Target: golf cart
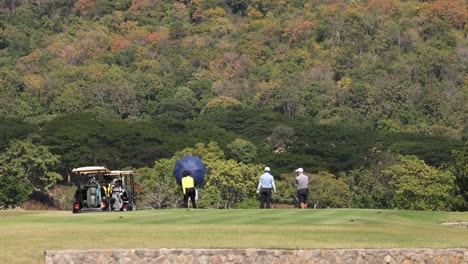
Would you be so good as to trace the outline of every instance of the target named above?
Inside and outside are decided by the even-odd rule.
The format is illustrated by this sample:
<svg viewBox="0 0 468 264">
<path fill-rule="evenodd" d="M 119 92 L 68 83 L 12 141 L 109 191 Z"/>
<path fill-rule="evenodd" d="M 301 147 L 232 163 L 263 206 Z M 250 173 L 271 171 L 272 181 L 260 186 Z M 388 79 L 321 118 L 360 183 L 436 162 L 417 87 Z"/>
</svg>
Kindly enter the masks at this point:
<svg viewBox="0 0 468 264">
<path fill-rule="evenodd" d="M 123 211 L 136 210 L 135 195 L 135 189 L 133 171 L 126 171 L 114 170 L 109 172 L 105 177 L 107 188 L 104 187 L 105 195 L 105 200 L 106 206 L 103 208 L 108 211 Z"/>
<path fill-rule="evenodd" d="M 111 171 L 105 167 L 95 166 L 90 166 L 88 167 L 82 167 L 71 170 L 73 173 L 77 174 L 78 182 L 75 183 L 79 186 L 78 187 L 75 193 L 73 205 L 73 213 L 88 212 L 111 211 L 121 211 L 136 210 L 135 203 L 135 191 L 132 171 Z"/>
</svg>

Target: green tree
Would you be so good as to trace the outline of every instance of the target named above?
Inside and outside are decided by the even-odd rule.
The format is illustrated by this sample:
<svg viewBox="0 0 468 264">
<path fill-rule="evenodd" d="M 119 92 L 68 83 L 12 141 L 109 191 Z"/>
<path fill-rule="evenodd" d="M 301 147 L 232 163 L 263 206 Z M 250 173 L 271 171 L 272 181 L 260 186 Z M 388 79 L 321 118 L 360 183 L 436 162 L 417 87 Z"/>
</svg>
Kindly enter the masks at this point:
<svg viewBox="0 0 468 264">
<path fill-rule="evenodd" d="M 164 89 L 158 96 L 156 101 L 153 101 L 148 104 L 151 115 L 158 118 L 168 118 L 180 120 L 189 119 L 193 119 L 195 114 L 194 108 L 197 102 L 194 92 L 188 88 L 184 87 L 178 87 L 175 89 Z"/>
<path fill-rule="evenodd" d="M 59 157 L 49 152 L 47 146 L 38 145 L 34 144 L 31 138 L 24 140 L 13 140 L 6 151 L 0 154 L 0 195 L 0 204 L 6 207 L 17 206 L 26 200 L 33 190 L 46 191 L 62 178 L 60 174 L 53 171 L 59 165 Z"/>
<path fill-rule="evenodd" d="M 293 145 L 296 139 L 295 134 L 295 132 L 293 128 L 285 125 L 279 125 L 274 128 L 272 133 L 267 139 L 267 146 L 275 152 L 278 153 L 282 153 L 287 151 L 287 149 Z"/>
<path fill-rule="evenodd" d="M 14 104 L 13 102 L 15 97 L 21 86 L 21 79 L 20 75 L 18 71 L 11 68 L 5 67 L 1 67 L 0 70 L 0 116 L 14 116 L 14 113 L 12 113 L 11 108 Z M 1 30 L 0 33 L 1 35 Z"/>
<path fill-rule="evenodd" d="M 388 196 L 391 196 L 391 190 L 386 186 L 386 182 L 379 179 L 379 175 L 375 175 L 370 169 L 365 169 L 362 168 L 358 169 L 354 169 L 346 173 L 342 178 L 349 187 L 351 197 L 349 205 L 354 208 L 386 208 L 386 201 Z"/>
<path fill-rule="evenodd" d="M 34 116 L 36 116 L 44 112 L 44 108 L 43 108 L 38 100 L 29 94 L 27 93 L 21 92 L 23 93 L 18 93 L 18 94 L 13 101 L 13 104 L 10 105 L 10 116 L 13 116 L 23 118 L 30 118 Z"/>
<path fill-rule="evenodd" d="M 0 175 L 0 209 L 5 208 L 9 208 L 13 206 L 17 206 L 27 200 L 30 194 L 32 193 L 33 189 L 28 186 L 24 184 L 18 184 L 18 177 L 10 175 Z"/>
<path fill-rule="evenodd" d="M 203 161 L 205 164 L 206 162 L 205 166 L 209 167 L 211 163 L 217 160 L 226 158 L 224 153 L 217 143 L 211 140 L 208 144 L 200 143 L 195 144 L 195 147 L 188 147 L 182 150 L 175 153 L 176 158 L 184 157 L 183 156 L 188 154 L 200 157 Z"/>
<path fill-rule="evenodd" d="M 456 182 L 459 189 L 459 191 L 462 196 L 464 200 L 464 204 L 463 206 L 465 210 L 468 206 L 468 142 L 465 142 L 463 149 L 459 150 L 452 151 L 453 160 L 454 160 L 453 164 L 451 167 L 452 171 L 456 178 Z"/>
<path fill-rule="evenodd" d="M 182 201 L 182 197 L 180 194 L 180 186 L 178 186 L 172 175 L 172 172 L 174 167 L 175 159 L 161 159 L 156 161 L 153 167 L 144 167 L 140 168 L 135 171 L 136 178 L 141 188 L 138 194 L 138 202 L 140 208 L 155 208 L 159 209 L 166 208 L 174 208 L 179 206 Z"/>
<path fill-rule="evenodd" d="M 258 172 L 262 170 L 263 165 L 254 165 L 239 163 L 234 160 L 228 160 L 221 159 L 209 162 L 207 164 L 208 169 L 206 182 L 200 192 L 201 201 L 200 204 L 206 207 L 217 208 L 234 208 L 236 204 L 245 199 L 249 199 L 255 195 L 255 189 L 257 185 Z M 205 199 L 204 194 L 205 194 L 212 199 Z"/>
<path fill-rule="evenodd" d="M 248 163 L 252 162 L 256 159 L 257 153 L 257 148 L 254 144 L 247 140 L 236 138 L 235 140 L 228 145 L 227 144 L 228 152 L 228 157 L 233 159 L 239 162 Z"/>
<path fill-rule="evenodd" d="M 201 113 L 204 115 L 215 115 L 219 113 L 223 113 L 226 109 L 227 110 L 233 109 L 231 110 L 241 109 L 241 102 L 240 102 L 234 98 L 230 97 L 223 96 L 219 96 L 208 100 L 208 101 L 203 109 Z"/>
<path fill-rule="evenodd" d="M 300 54 L 296 54 L 293 50 L 285 57 L 288 61 L 279 65 L 275 65 L 271 68 L 266 68 L 269 76 L 262 77 L 267 79 L 258 84 L 257 92 L 254 98 L 256 106 L 261 109 L 268 109 L 277 112 L 279 112 L 290 118 L 302 115 L 305 109 L 305 103 L 303 99 L 305 89 L 303 86 L 301 78 L 303 78 L 296 73 L 302 70 L 305 58 L 304 57 L 305 52 L 297 52 Z"/>
<path fill-rule="evenodd" d="M 246 15 L 247 11 L 247 8 L 249 4 L 249 1 L 245 0 L 226 0 L 226 3 L 231 9 L 234 14 L 239 13 L 243 15 Z"/>
<path fill-rule="evenodd" d="M 84 95 L 79 92 L 75 89 L 74 85 L 68 84 L 63 88 L 63 90 L 54 100 L 50 105 L 50 108 L 53 113 L 61 114 L 66 113 L 76 113 L 81 111 L 85 108 L 86 104 L 86 99 Z"/>
<path fill-rule="evenodd" d="M 28 138 L 26 137 L 35 130 L 34 124 L 24 122 L 20 119 L 12 118 L 0 118 L 0 131 L 2 131 L 0 134 L 0 152 L 3 152 L 8 146 L 12 140 L 17 139 L 17 140 L 22 139 Z"/>
<path fill-rule="evenodd" d="M 346 183 L 342 180 L 336 178 L 336 176 L 325 171 L 322 171 L 317 174 L 313 174 L 309 175 L 309 190 L 310 194 L 308 199 L 308 203 L 312 205 L 314 209 L 321 208 L 334 208 L 347 207 L 349 203 L 350 195 L 349 188 Z"/>
<path fill-rule="evenodd" d="M 419 159 L 415 156 L 399 156 L 400 163 L 388 167 L 382 172 L 392 178 L 390 184 L 394 192 L 393 200 L 395 208 L 415 210 L 450 210 L 453 206 L 457 188 L 455 184 L 455 177 L 451 172 L 441 170 L 428 166 L 424 161 Z"/>
</svg>

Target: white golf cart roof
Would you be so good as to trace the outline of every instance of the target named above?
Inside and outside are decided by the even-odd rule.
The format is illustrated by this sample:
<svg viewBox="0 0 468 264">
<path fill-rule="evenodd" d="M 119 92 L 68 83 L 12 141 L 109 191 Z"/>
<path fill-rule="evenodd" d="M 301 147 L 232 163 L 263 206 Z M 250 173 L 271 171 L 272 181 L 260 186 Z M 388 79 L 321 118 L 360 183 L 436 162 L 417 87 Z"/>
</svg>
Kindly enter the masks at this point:
<svg viewBox="0 0 468 264">
<path fill-rule="evenodd" d="M 110 173 L 110 170 L 102 166 L 89 166 L 85 167 L 81 167 L 73 169 L 72 172 L 80 174 L 87 174 L 106 173 Z"/>
<path fill-rule="evenodd" d="M 123 171 L 125 170 L 113 170 L 109 172 L 108 175 L 113 176 L 122 176 L 129 175 L 133 174 L 133 171 L 129 170 Z"/>
</svg>

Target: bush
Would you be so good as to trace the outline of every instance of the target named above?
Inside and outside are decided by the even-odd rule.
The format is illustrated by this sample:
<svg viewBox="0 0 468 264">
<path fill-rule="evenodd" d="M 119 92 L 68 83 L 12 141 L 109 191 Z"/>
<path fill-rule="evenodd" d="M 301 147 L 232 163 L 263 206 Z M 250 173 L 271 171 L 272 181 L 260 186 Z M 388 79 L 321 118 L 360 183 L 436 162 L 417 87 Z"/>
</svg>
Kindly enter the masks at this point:
<svg viewBox="0 0 468 264">
<path fill-rule="evenodd" d="M 255 197 L 250 197 L 252 198 L 248 198 L 244 199 L 235 205 L 234 209 L 255 209 L 259 207 L 259 200 Z"/>
</svg>

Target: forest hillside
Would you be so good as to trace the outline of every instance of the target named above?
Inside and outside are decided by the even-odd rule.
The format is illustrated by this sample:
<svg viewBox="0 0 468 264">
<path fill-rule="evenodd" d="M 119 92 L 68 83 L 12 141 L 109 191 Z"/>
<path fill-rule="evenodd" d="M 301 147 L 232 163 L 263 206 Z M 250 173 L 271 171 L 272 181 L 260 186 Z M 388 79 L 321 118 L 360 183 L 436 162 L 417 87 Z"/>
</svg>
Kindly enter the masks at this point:
<svg viewBox="0 0 468 264">
<path fill-rule="evenodd" d="M 190 151 L 217 158 L 208 162 L 232 161 L 247 166 L 269 165 L 274 169 L 284 187 L 294 189 L 287 179 L 295 168 L 303 167 L 325 185 L 330 184 L 337 187 L 335 194 L 326 193 L 317 204 L 334 207 L 393 207 L 408 208 L 403 189 L 414 184 L 401 169 L 423 169 L 438 183 L 447 184 L 447 189 L 432 190 L 442 202 L 435 206 L 420 203 L 414 209 L 466 209 L 468 198 L 467 146 L 468 44 L 468 6 L 465 0 L 83 0 L 5 0 L 0 3 L 0 173 L 4 180 L 0 185 L 0 205 L 9 206 L 25 200 L 32 191 L 47 191 L 58 182 L 66 182 L 72 168 L 90 165 L 104 165 L 114 168 L 145 168 L 156 172 L 164 162 Z M 277 201 L 293 203 L 293 193 L 278 194 Z M 10 185 L 23 178 L 26 185 L 17 190 Z M 12 203 L 6 193 L 25 193 Z M 345 189 L 349 195 L 333 200 L 340 193 Z M 228 207 L 235 207 L 243 199 L 237 198 Z M 254 197 L 250 189 L 240 197 Z M 213 176 L 227 173 L 212 169 Z M 376 186 L 372 194 L 366 184 Z M 221 199 L 212 191 L 210 198 Z M 144 188 L 151 183 L 140 182 Z"/>
</svg>

